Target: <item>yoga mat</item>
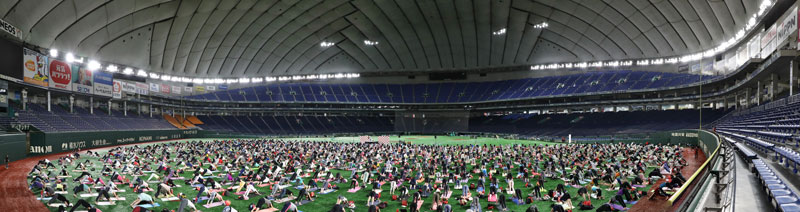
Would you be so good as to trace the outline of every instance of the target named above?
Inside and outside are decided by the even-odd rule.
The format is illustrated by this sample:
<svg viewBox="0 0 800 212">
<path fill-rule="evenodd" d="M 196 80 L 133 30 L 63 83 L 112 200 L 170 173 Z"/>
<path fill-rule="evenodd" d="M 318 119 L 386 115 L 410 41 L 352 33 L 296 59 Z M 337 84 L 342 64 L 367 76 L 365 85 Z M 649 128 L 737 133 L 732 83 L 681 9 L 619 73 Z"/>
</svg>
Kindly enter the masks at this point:
<svg viewBox="0 0 800 212">
<path fill-rule="evenodd" d="M 280 210 L 276 208 L 270 208 L 268 209 L 263 209 L 256 212 L 274 212 Z"/>
<path fill-rule="evenodd" d="M 353 193 L 354 193 L 360 190 L 362 188 L 358 187 L 356 188 L 350 189 L 346 192 Z"/>
<path fill-rule="evenodd" d="M 96 202 L 95 204 L 103 206 L 114 205 L 116 205 L 111 203 L 112 202 Z"/>
<path fill-rule="evenodd" d="M 126 190 L 112 190 L 111 193 L 121 193 L 126 192 Z"/>
<path fill-rule="evenodd" d="M 85 194 L 80 194 L 81 197 L 97 197 L 98 195 L 98 193 L 89 193 Z"/>
<path fill-rule="evenodd" d="M 37 200 L 44 201 L 48 201 L 52 199 L 51 197 L 47 197 L 41 198 L 43 197 L 37 197 Z"/>
<path fill-rule="evenodd" d="M 644 185 L 632 185 L 632 187 L 641 188 L 647 187 Z"/>
<path fill-rule="evenodd" d="M 149 208 L 160 207 L 159 203 L 155 203 L 153 204 L 149 204 L 137 205 L 144 208 Z"/>
<path fill-rule="evenodd" d="M 110 200 L 115 201 L 124 201 L 127 199 L 124 197 L 111 197 Z"/>
<path fill-rule="evenodd" d="M 206 208 L 211 208 L 223 205 L 223 202 L 216 202 L 214 203 L 202 205 Z"/>
<path fill-rule="evenodd" d="M 68 191 L 55 191 L 57 192 L 53 192 L 56 194 L 68 194 Z"/>
<path fill-rule="evenodd" d="M 290 201 L 296 199 L 296 197 L 287 197 L 282 199 L 276 200 L 274 201 L 277 203 L 282 203 Z"/>
<path fill-rule="evenodd" d="M 161 198 L 161 200 L 165 202 L 170 201 L 177 201 L 180 199 L 177 197 L 171 197 L 167 198 Z"/>
<path fill-rule="evenodd" d="M 65 207 L 67 206 L 63 203 L 52 203 L 48 205 L 51 207 L 56 207 L 56 208 L 60 206 L 65 206 Z"/>
<path fill-rule="evenodd" d="M 337 191 L 334 189 L 330 189 L 328 190 L 324 190 L 319 192 L 319 194 L 326 194 L 331 193 Z"/>
</svg>

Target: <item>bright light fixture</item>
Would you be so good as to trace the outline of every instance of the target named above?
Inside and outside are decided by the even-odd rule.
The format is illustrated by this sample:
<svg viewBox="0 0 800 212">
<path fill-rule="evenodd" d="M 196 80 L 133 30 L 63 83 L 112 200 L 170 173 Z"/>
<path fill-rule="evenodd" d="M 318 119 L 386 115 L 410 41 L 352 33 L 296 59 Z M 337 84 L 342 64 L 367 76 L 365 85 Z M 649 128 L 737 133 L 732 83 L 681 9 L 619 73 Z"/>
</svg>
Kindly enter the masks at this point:
<svg viewBox="0 0 800 212">
<path fill-rule="evenodd" d="M 106 71 L 111 72 L 109 73 L 114 73 L 118 72 L 118 67 L 114 65 L 109 65 L 106 67 Z"/>
<path fill-rule="evenodd" d="M 70 52 L 66 54 L 65 59 L 67 63 L 70 63 L 75 62 L 75 57 L 73 53 Z"/>
<path fill-rule="evenodd" d="M 499 30 L 492 33 L 494 35 L 502 35 L 506 33 L 506 28 L 503 28 Z"/>
<path fill-rule="evenodd" d="M 324 41 L 320 43 L 320 46 L 323 47 L 329 47 L 335 45 L 335 43 L 331 42 L 326 42 Z"/>
<path fill-rule="evenodd" d="M 377 41 L 364 40 L 364 44 L 367 45 L 371 45 L 369 46 L 373 45 L 377 45 L 380 43 Z"/>
<path fill-rule="evenodd" d="M 91 71 L 99 70 L 101 68 L 101 64 L 98 62 L 94 60 L 89 60 L 88 64 L 87 65 L 87 69 Z"/>
<path fill-rule="evenodd" d="M 136 76 L 137 74 L 137 76 L 146 77 L 148 76 L 147 72 L 142 69 L 139 69 L 137 72 Z"/>
<path fill-rule="evenodd" d="M 58 50 L 56 49 L 50 49 L 49 52 L 50 56 L 53 57 L 58 57 Z"/>
</svg>

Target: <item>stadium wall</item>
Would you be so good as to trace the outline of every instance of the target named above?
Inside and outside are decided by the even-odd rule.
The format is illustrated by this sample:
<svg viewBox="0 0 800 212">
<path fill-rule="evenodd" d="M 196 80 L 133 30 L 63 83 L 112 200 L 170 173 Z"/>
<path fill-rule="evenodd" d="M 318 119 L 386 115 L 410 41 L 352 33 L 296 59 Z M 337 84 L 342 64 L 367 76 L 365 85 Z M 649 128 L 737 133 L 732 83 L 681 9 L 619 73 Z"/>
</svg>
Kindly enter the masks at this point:
<svg viewBox="0 0 800 212">
<path fill-rule="evenodd" d="M 119 145 L 133 144 L 147 142 L 191 138 L 204 138 L 208 135 L 213 135 L 212 133 L 200 130 L 144 130 L 142 131 L 110 131 L 88 132 L 53 132 L 49 133 L 41 132 L 30 132 L 30 147 L 29 156 L 75 151 L 79 149 L 87 149 Z"/>
<path fill-rule="evenodd" d="M 26 134 L 6 134 L 0 135 L 0 160 L 5 160 L 5 156 L 8 155 L 10 160 L 14 161 L 26 158 L 28 155 L 26 149 L 27 149 Z M 0 163 L 5 163 L 5 161 L 0 161 Z"/>
</svg>

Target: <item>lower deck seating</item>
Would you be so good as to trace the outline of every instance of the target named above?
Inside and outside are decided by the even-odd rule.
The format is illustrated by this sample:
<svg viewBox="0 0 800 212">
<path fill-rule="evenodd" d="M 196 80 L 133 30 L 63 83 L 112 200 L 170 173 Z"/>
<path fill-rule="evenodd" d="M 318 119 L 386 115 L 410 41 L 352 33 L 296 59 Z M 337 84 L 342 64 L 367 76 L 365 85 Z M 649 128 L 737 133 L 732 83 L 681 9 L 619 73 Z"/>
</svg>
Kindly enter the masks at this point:
<svg viewBox="0 0 800 212">
<path fill-rule="evenodd" d="M 773 172 L 775 171 L 760 159 L 757 159 L 753 161 L 753 170 L 760 181 L 762 185 L 772 202 L 773 206 L 780 211 L 789 212 L 800 211 L 800 196 L 785 184 L 784 180 Z"/>
</svg>

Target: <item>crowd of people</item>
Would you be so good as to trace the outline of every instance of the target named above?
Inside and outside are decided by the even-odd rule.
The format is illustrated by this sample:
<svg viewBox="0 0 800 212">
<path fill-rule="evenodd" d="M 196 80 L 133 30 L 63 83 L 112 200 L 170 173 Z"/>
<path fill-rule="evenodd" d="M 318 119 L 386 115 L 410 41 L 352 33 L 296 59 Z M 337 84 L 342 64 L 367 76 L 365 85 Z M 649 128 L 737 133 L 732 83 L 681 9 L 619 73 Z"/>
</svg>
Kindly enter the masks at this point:
<svg viewBox="0 0 800 212">
<path fill-rule="evenodd" d="M 84 151 L 72 153 L 55 161 L 43 160 L 30 171 L 30 189 L 59 211 L 82 209 L 99 212 L 99 203 L 115 205 L 123 188 L 130 188 L 137 198 L 130 204 L 134 211 L 198 211 L 197 204 L 222 206 L 222 211 L 296 211 L 303 205 L 314 202 L 320 195 L 336 195 L 335 202 L 317 203 L 306 211 L 350 211 L 363 206 L 370 212 L 392 207 L 407 211 L 459 211 L 508 210 L 510 204 L 523 205 L 529 211 L 563 211 L 577 209 L 592 209 L 598 211 L 625 211 L 630 204 L 648 195 L 667 195 L 685 181 L 679 170 L 686 164 L 682 158 L 681 147 L 638 143 L 530 145 L 449 145 L 373 144 L 252 139 L 235 139 L 214 141 L 191 141 L 117 147 L 102 152 Z M 643 188 L 661 178 L 666 179 L 654 193 L 648 194 Z M 181 202 L 176 207 L 156 206 L 163 201 Z M 591 200 L 602 201 L 602 205 L 593 205 Z M 540 208 L 545 201 L 548 208 Z M 90 198 L 82 198 L 90 193 Z"/>
</svg>

